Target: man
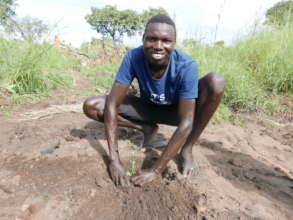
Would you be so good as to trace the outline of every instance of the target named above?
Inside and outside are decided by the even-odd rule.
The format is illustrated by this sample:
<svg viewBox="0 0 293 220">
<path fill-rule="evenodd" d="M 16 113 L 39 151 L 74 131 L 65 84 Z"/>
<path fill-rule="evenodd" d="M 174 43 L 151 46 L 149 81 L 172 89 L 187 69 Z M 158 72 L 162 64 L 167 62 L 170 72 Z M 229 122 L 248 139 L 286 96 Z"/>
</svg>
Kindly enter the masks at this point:
<svg viewBox="0 0 293 220">
<path fill-rule="evenodd" d="M 176 30 L 174 22 L 167 15 L 159 14 L 154 16 L 147 22 L 143 37 L 143 46 L 129 51 L 125 56 L 118 72 L 110 93 L 107 97 L 92 97 L 87 99 L 84 104 L 84 112 L 90 118 L 104 123 L 109 149 L 109 170 L 111 177 L 115 184 L 124 186 L 130 184 L 119 156 L 117 137 L 118 125 L 138 129 L 144 134 L 144 146 L 151 146 L 158 129 L 157 124 L 164 124 L 178 126 L 164 150 L 161 156 L 150 169 L 141 170 L 138 174 L 130 180 L 136 185 L 144 185 L 158 178 L 165 168 L 167 164 L 177 153 L 181 149 L 180 153 L 182 164 L 182 172 L 187 178 L 195 175 L 197 167 L 192 156 L 192 148 L 198 138 L 209 121 L 219 104 L 224 91 L 224 78 L 219 74 L 211 72 L 198 81 L 197 75 L 198 71 L 196 62 L 190 57 L 184 53 L 174 49 L 176 41 Z M 138 79 L 140 90 L 140 98 L 128 94 L 128 89 L 134 77 Z"/>
</svg>

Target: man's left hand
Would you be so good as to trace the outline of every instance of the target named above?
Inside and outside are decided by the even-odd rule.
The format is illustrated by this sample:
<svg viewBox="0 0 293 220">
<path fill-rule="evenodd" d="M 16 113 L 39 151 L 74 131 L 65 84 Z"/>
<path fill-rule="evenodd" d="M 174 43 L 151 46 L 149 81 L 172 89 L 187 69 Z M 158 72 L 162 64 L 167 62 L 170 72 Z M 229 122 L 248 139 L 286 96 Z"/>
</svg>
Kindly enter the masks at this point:
<svg viewBox="0 0 293 220">
<path fill-rule="evenodd" d="M 136 176 L 132 177 L 131 181 L 136 185 L 141 186 L 151 182 L 158 178 L 159 178 L 159 174 L 152 170 L 146 169 L 145 170 L 141 170 Z"/>
</svg>

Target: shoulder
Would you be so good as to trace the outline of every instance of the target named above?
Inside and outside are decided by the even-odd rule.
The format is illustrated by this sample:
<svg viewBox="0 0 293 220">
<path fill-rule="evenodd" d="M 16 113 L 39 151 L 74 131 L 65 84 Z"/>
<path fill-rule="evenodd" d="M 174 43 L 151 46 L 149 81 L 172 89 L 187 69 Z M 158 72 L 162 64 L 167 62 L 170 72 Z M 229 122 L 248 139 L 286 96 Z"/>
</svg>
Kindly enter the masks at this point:
<svg viewBox="0 0 293 220">
<path fill-rule="evenodd" d="M 174 49 L 172 53 L 172 55 L 177 62 L 184 62 L 195 61 L 191 56 L 180 50 L 176 49 Z"/>
<path fill-rule="evenodd" d="M 179 71 L 183 69 L 189 68 L 193 68 L 197 69 L 197 63 L 195 59 L 194 59 L 189 55 L 182 51 L 175 49 L 174 50 L 172 53 L 172 59 L 175 65 L 176 65 L 176 69 Z"/>
<path fill-rule="evenodd" d="M 131 60 L 136 60 L 134 61 L 140 60 L 144 58 L 143 47 L 141 46 L 136 48 L 135 48 L 128 51 L 125 56 L 129 58 Z"/>
</svg>

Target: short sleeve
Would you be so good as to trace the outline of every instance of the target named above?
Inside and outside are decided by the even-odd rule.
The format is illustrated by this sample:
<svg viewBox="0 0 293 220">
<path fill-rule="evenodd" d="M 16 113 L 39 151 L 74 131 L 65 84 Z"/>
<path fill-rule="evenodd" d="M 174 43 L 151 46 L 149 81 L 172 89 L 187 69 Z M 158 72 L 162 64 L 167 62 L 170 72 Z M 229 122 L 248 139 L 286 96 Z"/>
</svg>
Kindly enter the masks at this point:
<svg viewBox="0 0 293 220">
<path fill-rule="evenodd" d="M 185 64 L 180 71 L 182 76 L 181 81 L 181 83 L 179 91 L 179 98 L 197 98 L 198 96 L 198 67 L 196 62 L 194 61 L 193 61 Z"/>
<path fill-rule="evenodd" d="M 115 79 L 116 81 L 125 85 L 131 85 L 132 82 L 134 77 L 134 73 L 133 68 L 131 62 L 131 52 L 129 51 L 124 57 L 119 69 L 116 75 Z"/>
</svg>

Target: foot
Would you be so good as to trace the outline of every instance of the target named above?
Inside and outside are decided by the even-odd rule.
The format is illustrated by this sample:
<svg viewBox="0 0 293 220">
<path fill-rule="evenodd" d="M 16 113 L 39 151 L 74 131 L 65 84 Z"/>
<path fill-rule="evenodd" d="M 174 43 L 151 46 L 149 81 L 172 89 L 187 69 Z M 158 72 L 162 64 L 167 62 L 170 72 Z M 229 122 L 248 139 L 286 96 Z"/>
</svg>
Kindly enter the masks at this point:
<svg viewBox="0 0 293 220">
<path fill-rule="evenodd" d="M 156 125 L 150 126 L 152 125 L 145 125 L 142 130 L 143 134 L 144 137 L 142 138 L 144 139 L 143 142 L 143 147 L 145 147 L 151 144 L 153 141 L 156 135 L 158 130 L 158 126 Z"/>
<path fill-rule="evenodd" d="M 182 172 L 183 176 L 187 177 L 188 178 L 196 178 L 199 172 L 199 168 L 194 161 L 192 156 L 192 152 L 189 150 L 182 150 L 180 154 L 181 158 L 182 166 Z"/>
</svg>

